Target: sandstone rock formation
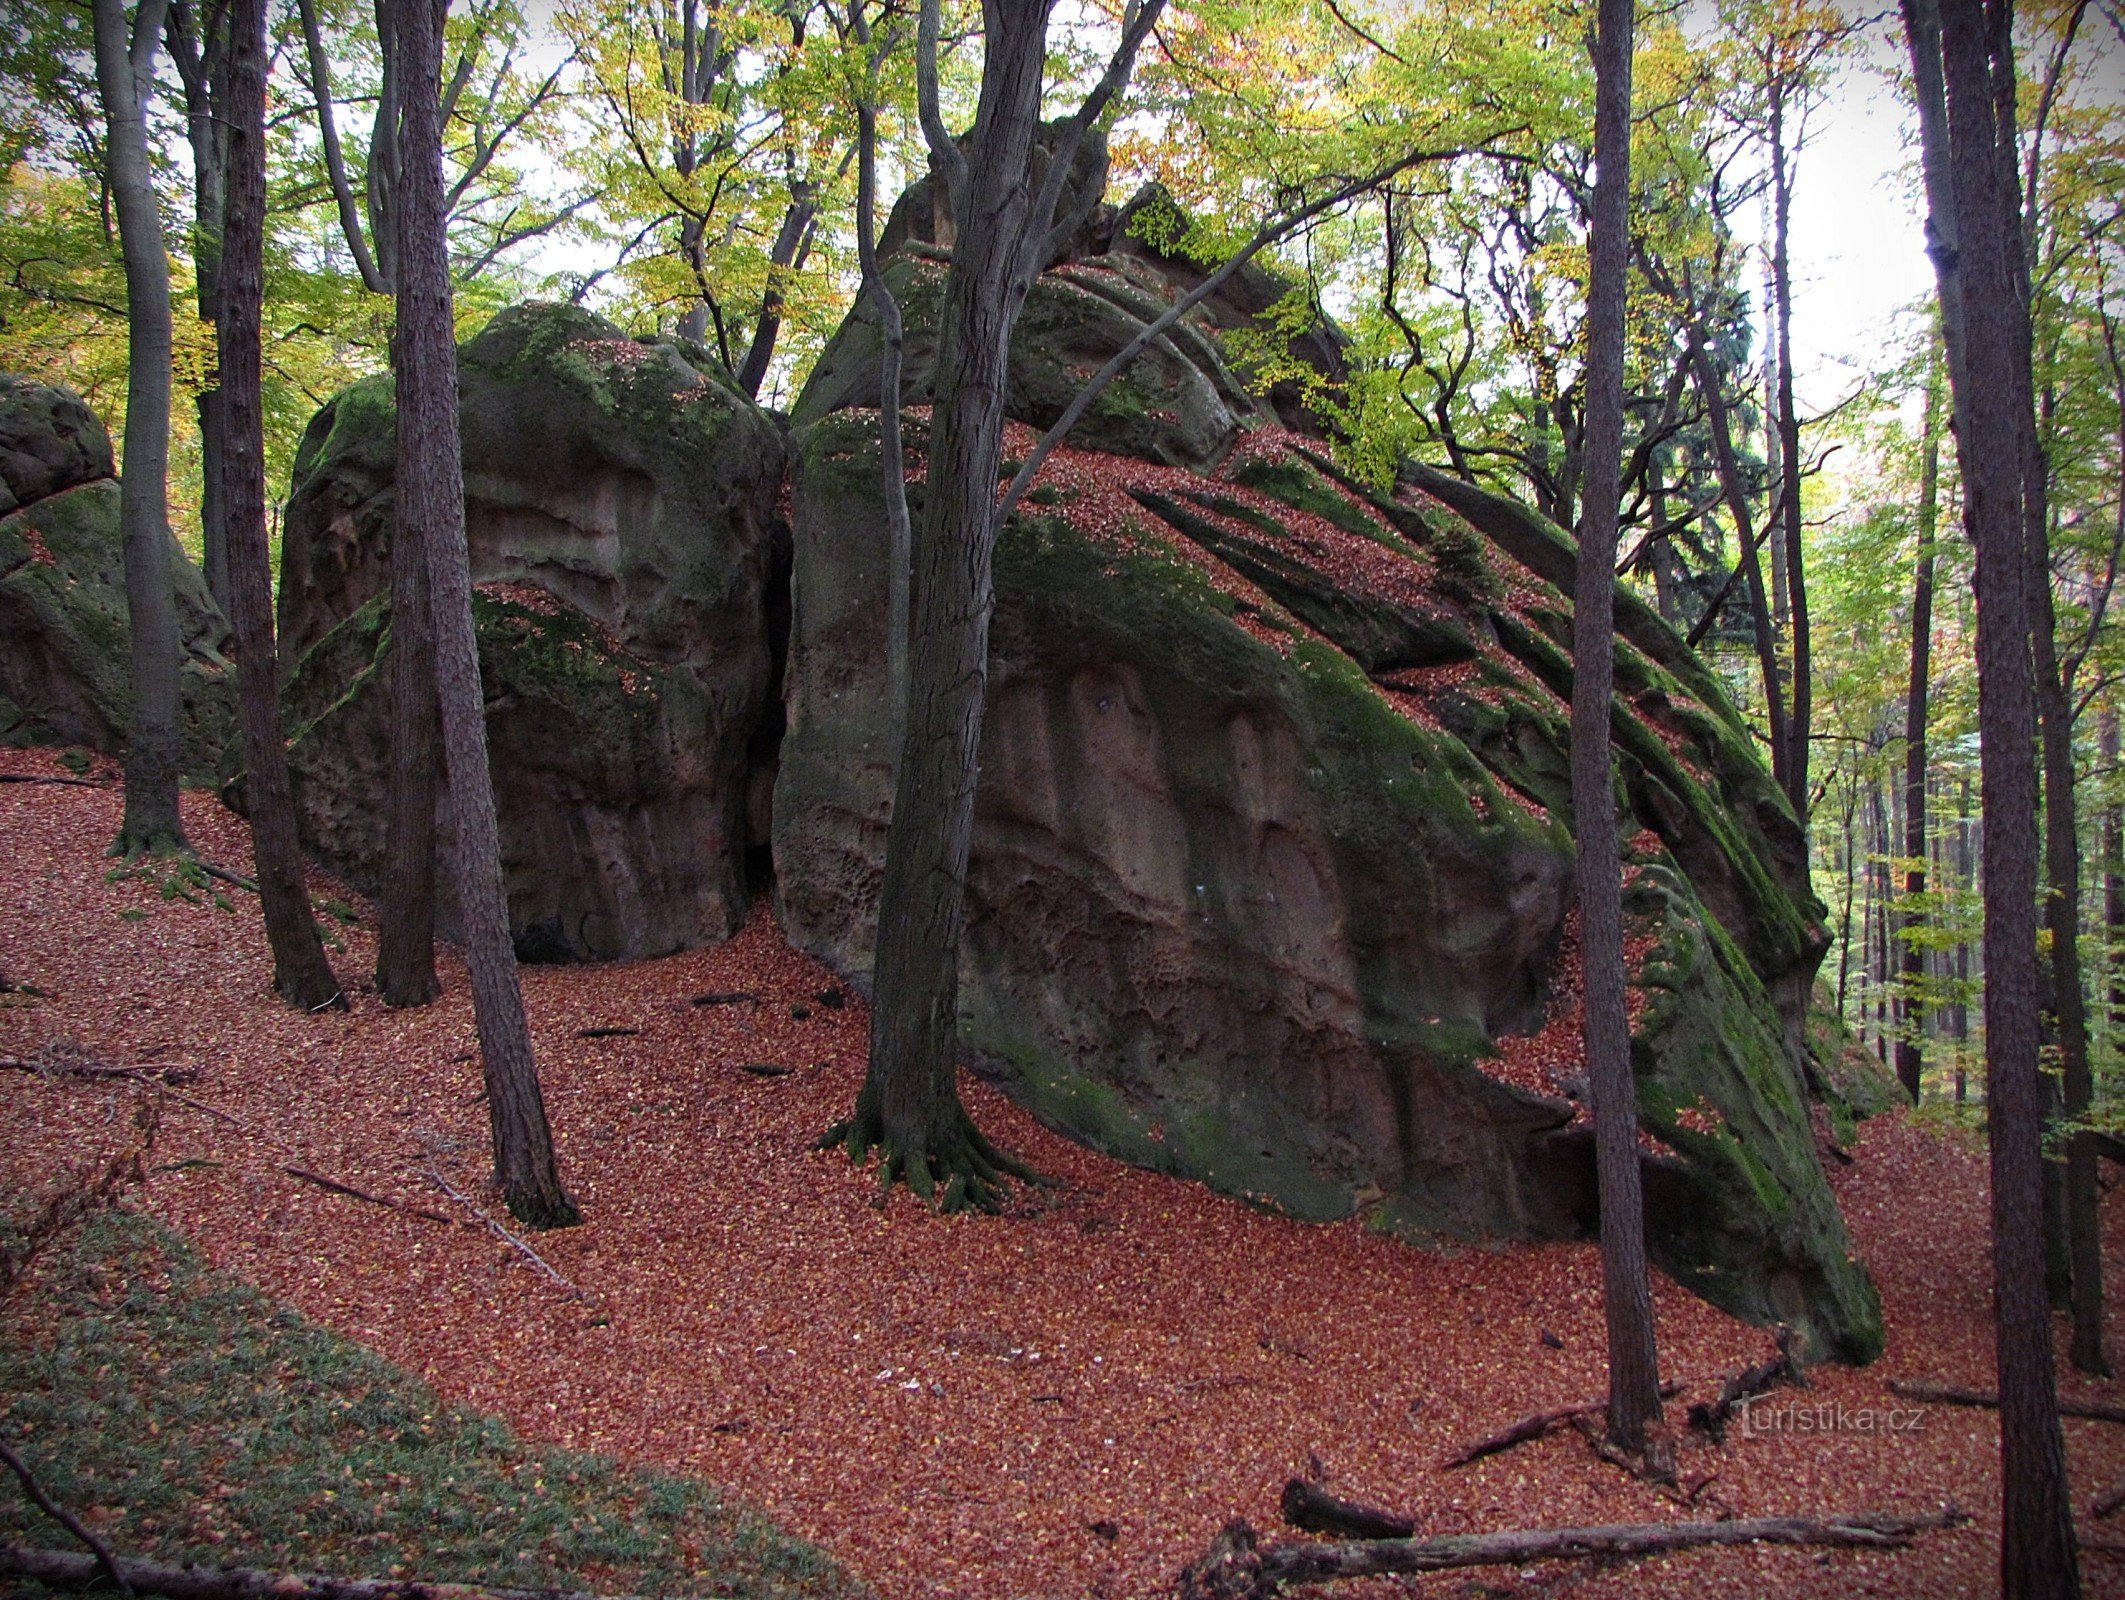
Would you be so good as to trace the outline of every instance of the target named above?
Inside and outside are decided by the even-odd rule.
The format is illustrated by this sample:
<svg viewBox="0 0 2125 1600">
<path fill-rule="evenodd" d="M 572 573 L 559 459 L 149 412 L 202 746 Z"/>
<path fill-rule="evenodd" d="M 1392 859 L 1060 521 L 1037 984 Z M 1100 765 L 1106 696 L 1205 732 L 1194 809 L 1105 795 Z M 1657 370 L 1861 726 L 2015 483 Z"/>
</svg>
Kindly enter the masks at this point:
<svg viewBox="0 0 2125 1600">
<path fill-rule="evenodd" d="M 122 752 L 131 717 L 130 642 L 117 483 L 109 434 L 79 396 L 66 389 L 0 373 L 0 640 L 0 741 L 79 744 L 113 755 Z M 182 671 L 183 763 L 186 773 L 211 777 L 234 733 L 233 682 L 226 653 L 230 632 L 199 571 L 173 543 L 169 558 L 186 658 Z"/>
<path fill-rule="evenodd" d="M 1412 466 L 1390 496 L 1342 472 L 1288 357 L 1332 379 L 1342 358 L 1333 329 L 1263 319 L 1286 288 L 1263 272 L 1241 277 L 1150 350 L 1055 456 L 1002 538 L 962 986 L 962 1036 L 979 1065 L 1047 1122 L 1115 1154 L 1319 1221 L 1358 1215 L 1413 1238 L 1540 1238 L 1579 1235 L 1595 1222 L 1591 1136 L 1577 1062 L 1567 729 L 1574 552 L 1567 536 L 1513 502 Z M 772 836 L 776 910 L 790 939 L 866 984 L 891 796 L 875 328 L 860 308 L 830 343 L 783 433 L 689 348 L 630 341 L 578 311 L 522 307 L 461 351 L 469 511 L 513 915 L 557 954 L 637 955 L 721 936 L 752 886 L 745 857 Z M 1879 1310 L 1817 1163 L 1801 1021 L 1825 937 L 1801 870 L 1801 834 L 1717 682 L 1655 615 L 1620 596 L 1615 731 L 1626 836 L 1635 1047 L 1654 1250 L 1675 1277 L 1741 1315 L 1790 1323 L 1811 1352 L 1865 1360 L 1880 1347 Z M 316 848 L 359 883 L 381 871 L 382 711 L 376 664 L 390 527 L 389 390 L 373 383 L 345 394 L 312 426 L 291 504 L 281 613 L 306 820 Z M 1161 196 L 1103 207 L 1094 163 L 1020 326 L 1009 405 L 1016 457 L 1099 364 L 1201 277 Z M 920 449 L 944 249 L 917 191 L 887 231 L 911 341 L 903 400 Z M 784 633 L 777 492 L 786 488 L 791 548 Z M 1250 381 L 1268 354 L 1287 382 Z"/>
<path fill-rule="evenodd" d="M 765 839 L 764 799 L 780 709 L 776 703 L 784 446 L 780 424 L 737 393 L 704 351 L 638 341 L 572 307 L 524 306 L 502 313 L 459 353 L 467 516 L 506 880 L 520 953 L 535 960 L 655 955 L 726 937 L 748 905 L 747 849 Z M 384 874 L 387 695 L 377 664 L 387 625 L 394 438 L 390 380 L 379 377 L 339 395 L 312 423 L 299 454 L 286 522 L 279 620 L 294 770 L 306 843 L 357 885 L 373 889 Z"/>
<path fill-rule="evenodd" d="M 1516 504 L 1419 470 L 1387 498 L 1343 476 L 1299 404 L 1254 400 L 1227 331 L 1248 316 L 1227 297 L 1159 343 L 1052 461 L 1002 538 L 961 993 L 963 1039 L 1009 1092 L 1054 1125 L 1115 1154 L 1323 1221 L 1362 1212 L 1377 1225 L 1422 1237 L 1555 1237 L 1592 1226 L 1592 1141 L 1576 1061 L 1569 838 L 1570 540 Z M 1635 1035 L 1654 1249 L 1671 1274 L 1742 1315 L 1791 1323 L 1814 1352 L 1866 1359 L 1880 1346 L 1878 1307 L 1817 1164 L 1800 1036 L 1804 997 L 1826 941 L 1800 872 L 1800 833 L 1717 683 L 1655 615 L 1623 602 L 1615 728 L 1630 868 Z M 830 346 L 794 411 L 794 621 L 775 821 L 778 908 L 790 937 L 860 982 L 868 971 L 891 788 L 884 681 L 884 525 L 878 484 L 875 335 L 861 310 Z M 1053 266 L 1034 287 L 1014 350 L 1009 455 L 1020 456 L 1088 373 L 1202 274 L 1110 212 L 1079 230 L 1106 253 Z M 890 268 L 911 326 L 905 403 L 925 401 L 942 269 L 916 240 Z"/>
</svg>

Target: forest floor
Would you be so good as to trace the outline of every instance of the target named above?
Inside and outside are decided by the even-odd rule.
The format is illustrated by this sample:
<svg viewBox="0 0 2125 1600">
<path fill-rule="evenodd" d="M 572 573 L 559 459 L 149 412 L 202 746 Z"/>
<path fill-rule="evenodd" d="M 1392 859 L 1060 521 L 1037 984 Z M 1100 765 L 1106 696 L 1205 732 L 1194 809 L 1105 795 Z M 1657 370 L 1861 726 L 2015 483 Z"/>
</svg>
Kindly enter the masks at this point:
<svg viewBox="0 0 2125 1600">
<path fill-rule="evenodd" d="M 1337 1595 L 1982 1596 L 1996 1581 L 1997 1426 L 1992 1412 L 1927 1405 L 1914 1428 L 1889 1379 L 1987 1386 L 1991 1366 L 1985 1160 L 1968 1134 L 1877 1118 L 1833 1178 L 1888 1311 L 1888 1354 L 1867 1370 L 1819 1369 L 1777 1427 L 1682 1451 L 1693 1507 L 1598 1461 L 1569 1430 L 1455 1472 L 1439 1465 L 1458 1446 L 1535 1409 L 1598 1396 L 1604 1387 L 1597 1251 L 1588 1243 L 1427 1253 L 1349 1226 L 1305 1226 L 1078 1149 L 975 1083 L 968 1104 L 989 1135 L 1053 1179 L 996 1217 L 938 1217 L 813 1143 L 850 1106 L 860 1078 L 868 1017 L 825 969 L 787 949 L 763 911 L 724 946 L 641 964 L 526 969 L 524 987 L 565 1175 L 589 1221 L 535 1242 L 565 1288 L 471 1218 L 429 1172 L 481 1203 L 486 1134 L 469 1001 L 453 958 L 436 1007 L 392 1013 L 366 991 L 374 944 L 366 905 L 320 877 L 352 1010 L 299 1016 L 274 1000 L 255 902 L 240 892 L 112 871 L 117 788 L 0 784 L 0 982 L 0 1057 L 173 1065 L 195 1073 L 166 1102 L 150 1180 L 133 1204 L 176 1229 L 208 1262 L 431 1383 L 448 1405 L 498 1414 L 526 1440 L 708 1480 L 825 1549 L 889 1600 L 1155 1596 L 1234 1514 L 1271 1533 L 1282 1483 L 1316 1464 L 1333 1492 L 1411 1514 L 1425 1534 L 1739 1514 L 1965 1509 L 1975 1520 L 1896 1553 L 1723 1549 L 1605 1568 L 1571 1563 L 1345 1586 Z M 0 1193 L 23 1193 L 123 1142 L 135 1084 L 5 1072 L 0 1080 Z M 1771 1350 L 1770 1338 L 1657 1281 L 1663 1371 L 1696 1399 Z M 2089 1518 L 2089 1502 L 2125 1476 L 2125 1427 L 2065 1422 L 2091 1593 L 2125 1595 L 2125 1528 Z M 248 870 L 246 827 L 205 794 L 186 794 L 186 823 L 204 860 Z M 2125 1292 L 2125 1193 L 2106 1199 L 2110 1283 Z M 439 1215 L 381 1209 L 289 1175 L 291 1165 Z M 0 774 L 66 776 L 49 753 L 0 752 Z M 2067 1375 L 2066 1394 L 2118 1402 L 2125 1386 Z M 126 1507 L 99 1503 L 96 1519 L 123 1546 Z"/>
</svg>

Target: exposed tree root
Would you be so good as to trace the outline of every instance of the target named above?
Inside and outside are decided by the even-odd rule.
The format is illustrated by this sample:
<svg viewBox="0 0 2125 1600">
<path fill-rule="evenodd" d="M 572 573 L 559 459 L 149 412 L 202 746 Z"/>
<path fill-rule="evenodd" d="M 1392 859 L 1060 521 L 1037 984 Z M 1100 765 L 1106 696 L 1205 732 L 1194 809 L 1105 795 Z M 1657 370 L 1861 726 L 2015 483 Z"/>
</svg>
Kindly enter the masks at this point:
<svg viewBox="0 0 2125 1600">
<path fill-rule="evenodd" d="M 1178 1600 L 1267 1600 L 1285 1585 L 1370 1576 L 1403 1575 L 1474 1566 L 1521 1565 L 1535 1561 L 1637 1557 L 1715 1545 L 1763 1543 L 1889 1549 L 1904 1548 L 1921 1532 L 1953 1527 L 1969 1519 L 1952 1507 L 1936 1515 L 1908 1516 L 1871 1513 L 1822 1517 L 1771 1517 L 1717 1521 L 1613 1525 L 1499 1532 L 1418 1540 L 1390 1539 L 1347 1542 L 1285 1541 L 1263 1546 L 1244 1518 L 1228 1524 L 1203 1558 L 1179 1575 Z"/>
<path fill-rule="evenodd" d="M 1451 1470 L 1471 1464 L 1475 1461 L 1542 1437 L 1553 1428 L 1581 1416 L 1606 1411 L 1607 1401 L 1602 1398 L 1530 1413 L 1504 1429 L 1470 1443 L 1441 1464 L 1443 1470 Z M 1681 1385 L 1671 1380 L 1662 1384 L 1660 1392 L 1663 1400 L 1672 1398 L 1680 1392 Z"/>
<path fill-rule="evenodd" d="M 998 1149 L 983 1135 L 961 1105 L 953 1104 L 942 1136 L 926 1140 L 924 1148 L 910 1149 L 885 1133 L 882 1114 L 862 1102 L 853 1116 L 827 1130 L 815 1148 L 845 1147 L 852 1162 L 860 1168 L 875 1151 L 881 1199 L 900 1180 L 914 1193 L 941 1213 L 975 1210 L 992 1213 L 1000 1211 L 1009 1199 L 1008 1180 L 1043 1186 L 1047 1181 L 1025 1164 Z"/>
</svg>

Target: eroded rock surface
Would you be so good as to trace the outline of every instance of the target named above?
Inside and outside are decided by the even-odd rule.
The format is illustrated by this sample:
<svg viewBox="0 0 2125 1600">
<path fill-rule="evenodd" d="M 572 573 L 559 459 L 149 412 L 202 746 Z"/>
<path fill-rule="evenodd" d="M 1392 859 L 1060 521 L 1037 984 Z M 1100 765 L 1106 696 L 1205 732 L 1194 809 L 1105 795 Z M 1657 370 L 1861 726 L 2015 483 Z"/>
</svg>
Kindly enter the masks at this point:
<svg viewBox="0 0 2125 1600">
<path fill-rule="evenodd" d="M 1481 491 L 1372 493 L 1340 473 L 1302 410 L 1250 398 L 1230 304 L 1191 319 L 1073 435 L 1002 536 L 961 991 L 963 1039 L 1009 1092 L 1053 1124 L 1112 1153 L 1323 1221 L 1358 1213 L 1411 1236 L 1553 1237 L 1594 1225 L 1591 1140 L 1577 1056 L 1569 826 L 1570 540 L 1522 508 Z M 1719 686 L 1658 618 L 1633 602 L 1620 607 L 1616 741 L 1629 881 L 1635 1039 L 1654 1249 L 1667 1271 L 1742 1315 L 1792 1323 L 1813 1352 L 1865 1359 L 1880 1347 L 1879 1311 L 1817 1163 L 1800 1040 L 1803 998 L 1826 940 L 1799 870 L 1799 832 Z M 794 630 L 774 822 L 779 909 L 790 937 L 861 983 L 869 971 L 890 793 L 874 333 L 859 312 L 830 346 L 794 415 Z M 1015 352 L 1007 458 L 1022 456 L 1080 378 L 1202 273 L 1113 224 L 1102 254 L 1053 266 L 1034 289 Z M 906 403 L 923 403 L 942 267 L 915 243 L 892 268 L 910 323 Z"/>
<path fill-rule="evenodd" d="M 459 351 L 468 534 L 505 875 L 520 953 L 539 960 L 655 955 L 728 936 L 748 901 L 746 850 L 764 840 L 765 814 L 748 819 L 748 800 L 780 719 L 775 693 L 784 443 L 779 423 L 738 394 L 705 351 L 632 338 L 571 307 L 522 306 L 503 313 Z M 377 378 L 341 394 L 313 422 L 299 456 L 286 524 L 280 624 L 302 824 L 309 846 L 358 885 L 374 888 L 384 875 L 388 700 L 380 656 L 388 622 L 394 436 L 390 381 Z"/>
<path fill-rule="evenodd" d="M 111 755 L 122 754 L 132 713 L 131 634 L 125 586 L 119 490 L 108 432 L 80 397 L 70 390 L 0 373 L 0 634 L 0 742 L 79 744 Z M 233 678 L 227 655 L 230 632 L 199 571 L 172 540 L 168 555 L 184 658 L 181 670 L 182 763 L 186 773 L 211 777 L 234 734 Z"/>
</svg>

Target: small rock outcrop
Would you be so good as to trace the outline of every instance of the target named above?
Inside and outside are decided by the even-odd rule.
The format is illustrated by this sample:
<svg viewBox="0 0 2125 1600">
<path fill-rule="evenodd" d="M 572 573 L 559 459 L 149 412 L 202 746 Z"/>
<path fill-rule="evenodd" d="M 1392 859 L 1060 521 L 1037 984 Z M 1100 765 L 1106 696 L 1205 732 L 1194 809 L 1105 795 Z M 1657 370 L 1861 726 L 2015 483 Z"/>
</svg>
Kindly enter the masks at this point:
<svg viewBox="0 0 2125 1600">
<path fill-rule="evenodd" d="M 1007 1092 L 1063 1131 L 1125 1158 L 1322 1221 L 1361 1213 L 1381 1227 L 1420 1237 L 1561 1237 L 1594 1226 L 1591 1129 L 1578 1062 L 1570 836 L 1571 541 L 1518 504 L 1417 470 L 1388 497 L 1345 476 L 1304 408 L 1304 386 L 1258 398 L 1250 364 L 1287 337 L 1250 320 L 1283 292 L 1245 280 L 1163 338 L 1087 417 L 1002 534 L 961 985 L 962 1039 Z M 1628 865 L 1634 1032 L 1653 1248 L 1666 1271 L 1741 1315 L 1792 1324 L 1811 1353 L 1866 1360 L 1880 1347 L 1879 1309 L 1817 1162 L 1801 1039 L 1802 1003 L 1827 940 L 1801 873 L 1800 832 L 1719 685 L 1656 615 L 1623 598 L 1615 730 Z M 830 344 L 794 412 L 794 622 L 775 820 L 778 909 L 790 938 L 861 983 L 868 974 L 891 796 L 875 330 L 860 309 Z M 1013 351 L 1007 474 L 1088 374 L 1203 275 L 1171 247 L 1156 193 L 1077 227 L 1097 253 L 1057 262 L 1034 285 Z M 926 402 L 944 267 L 917 235 L 889 268 L 910 325 L 904 404 Z M 1338 346 L 1323 327 L 1311 337 L 1324 377 Z"/>
<path fill-rule="evenodd" d="M 601 319 L 568 307 L 530 305 L 507 310 L 461 348 L 459 373 L 468 532 L 505 876 L 520 955 L 551 960 L 655 955 L 727 937 L 748 905 L 747 849 L 766 840 L 765 801 L 779 713 L 776 674 L 786 593 L 786 539 L 776 507 L 785 465 L 781 425 L 738 393 L 705 350 L 631 339 Z M 279 621 L 292 758 L 306 843 L 357 886 L 375 889 L 385 872 L 388 695 L 379 664 L 387 627 L 395 445 L 390 381 L 380 377 L 346 390 L 314 419 L 299 453 L 286 521 Z"/>
<path fill-rule="evenodd" d="M 108 432 L 80 397 L 68 389 L 0 374 L 0 742 L 78 744 L 115 756 L 123 751 L 133 703 L 130 672 L 131 633 L 125 587 L 119 489 Z M 228 663 L 229 630 L 198 569 L 172 541 L 169 562 L 185 656 L 181 672 L 184 771 L 211 777 L 234 734 L 233 678 Z"/>
</svg>

